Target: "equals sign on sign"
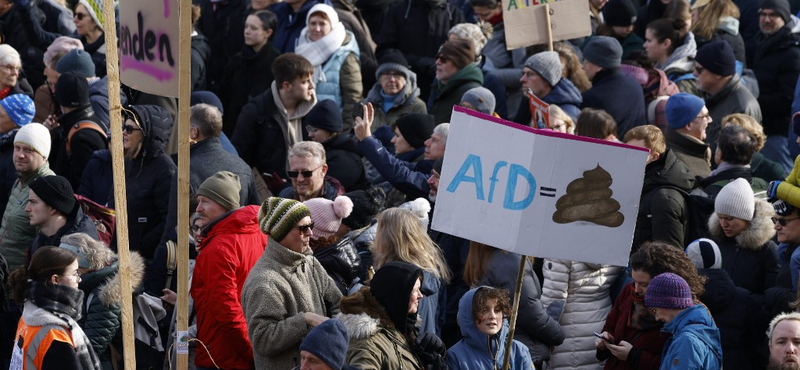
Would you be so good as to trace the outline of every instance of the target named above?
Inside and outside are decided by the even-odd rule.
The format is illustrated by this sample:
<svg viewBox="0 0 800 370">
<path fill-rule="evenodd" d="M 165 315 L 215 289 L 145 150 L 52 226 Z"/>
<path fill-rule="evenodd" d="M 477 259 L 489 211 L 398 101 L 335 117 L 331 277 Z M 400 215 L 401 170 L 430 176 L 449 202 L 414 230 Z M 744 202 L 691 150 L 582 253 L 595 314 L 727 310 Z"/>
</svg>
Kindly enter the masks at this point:
<svg viewBox="0 0 800 370">
<path fill-rule="evenodd" d="M 540 190 L 540 195 L 542 196 L 551 197 L 555 197 L 556 189 L 542 186 L 539 190 Z"/>
</svg>

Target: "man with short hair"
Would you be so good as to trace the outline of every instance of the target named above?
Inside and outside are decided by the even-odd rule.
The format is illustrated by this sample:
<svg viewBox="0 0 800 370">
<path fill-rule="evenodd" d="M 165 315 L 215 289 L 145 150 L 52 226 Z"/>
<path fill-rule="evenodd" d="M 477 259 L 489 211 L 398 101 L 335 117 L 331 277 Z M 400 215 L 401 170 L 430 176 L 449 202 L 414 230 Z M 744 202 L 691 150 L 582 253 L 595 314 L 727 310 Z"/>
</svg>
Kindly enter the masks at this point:
<svg viewBox="0 0 800 370">
<path fill-rule="evenodd" d="M 321 197 L 332 201 L 336 197 L 345 193 L 344 187 L 335 179 L 327 175 L 328 168 L 325 149 L 320 143 L 312 141 L 301 141 L 292 146 L 288 154 L 289 168 L 288 175 L 293 186 L 284 188 L 279 194 L 280 198 L 295 199 L 303 202 L 313 198 Z"/>
<path fill-rule="evenodd" d="M 800 276 L 800 231 L 800 212 L 786 201 L 778 198 L 774 200 L 773 205 L 776 214 L 772 219 L 776 233 L 776 239 L 778 243 L 778 262 L 779 266 L 775 280 L 775 285 L 764 290 L 765 305 L 768 313 L 772 315 L 791 310 L 790 303 L 797 299 L 797 283 Z"/>
<path fill-rule="evenodd" d="M 727 115 L 737 113 L 743 113 L 753 117 L 756 121 L 761 122 L 761 109 L 756 99 L 752 94 L 742 83 L 740 78 L 736 72 L 736 60 L 732 49 L 727 41 L 715 41 L 705 45 L 698 50 L 695 59 L 695 66 L 694 75 L 696 79 L 698 90 L 706 94 L 705 103 L 712 121 L 706 131 L 707 135 L 705 142 L 709 144 L 712 150 L 715 150 L 722 120 Z"/>
<path fill-rule="evenodd" d="M 30 123 L 35 113 L 35 106 L 33 101 L 28 95 L 22 94 L 14 94 L 0 100 L 0 141 L 0 215 L 4 212 L 9 196 L 18 176 L 13 161 L 14 148 L 13 141 L 14 136 L 19 128 Z"/>
<path fill-rule="evenodd" d="M 29 192 L 29 184 L 41 176 L 54 176 L 53 171 L 49 168 L 47 160 L 50 151 L 51 143 L 50 133 L 45 127 L 38 123 L 31 123 L 20 129 L 14 138 L 14 153 L 13 158 L 14 166 L 19 176 L 11 191 L 2 219 L 2 226 L 0 226 L 0 254 L 6 258 L 10 272 L 25 264 L 27 250 L 37 233 L 36 227 L 30 225 L 28 216 L 24 209 L 27 204 Z"/>
<path fill-rule="evenodd" d="M 263 252 L 267 242 L 266 237 L 259 229 L 257 217 L 258 205 L 239 207 L 239 196 L 240 184 L 238 176 L 228 171 L 221 171 L 206 179 L 197 191 L 198 204 L 197 213 L 206 226 L 202 229 L 203 240 L 197 248 L 200 252 L 197 257 L 192 281 L 191 292 L 197 317 L 197 339 L 204 343 L 209 351 L 197 351 L 195 365 L 199 368 L 254 369 L 253 350 L 247 334 L 248 329 L 240 301 L 247 276 Z"/>
<path fill-rule="evenodd" d="M 238 119 L 236 129 L 231 140 L 242 159 L 252 167 L 256 167 L 259 173 L 271 176 L 278 183 L 285 181 L 288 149 L 298 142 L 303 141 L 307 135 L 301 121 L 317 102 L 312 79 L 313 67 L 309 61 L 297 54 L 284 54 L 277 58 L 271 68 L 275 77 L 270 89 L 254 97 L 243 107 Z M 280 187 L 270 189 L 276 194 Z"/>
<path fill-rule="evenodd" d="M 576 122 L 583 99 L 579 90 L 567 79 L 562 77 L 562 65 L 558 53 L 551 51 L 544 51 L 529 57 L 525 63 L 521 79 L 523 92 L 527 95 L 531 93 L 548 104 L 556 104 Z M 531 125 L 532 117 L 529 105 L 526 97 L 520 105 L 515 122 L 525 125 Z"/>
<path fill-rule="evenodd" d="M 265 250 L 247 278 L 241 296 L 241 302 L 247 322 L 249 337 L 253 344 L 256 369 L 288 369 L 295 365 L 295 361 L 300 358 L 300 344 L 310 329 L 317 326 L 339 311 L 339 305 L 342 295 L 334 282 L 313 254 L 309 245 L 314 226 L 307 206 L 295 200 L 271 197 L 263 203 L 258 216 L 258 221 L 262 231 L 269 236 Z"/>
<path fill-rule="evenodd" d="M 768 370 L 800 370 L 800 313 L 796 312 L 789 312 L 787 313 L 782 313 L 774 317 L 770 323 L 767 333 L 770 355 L 769 359 Z"/>
<path fill-rule="evenodd" d="M 611 115 L 617 124 L 617 137 L 623 138 L 629 130 L 646 122 L 644 93 L 640 84 L 620 71 L 623 50 L 616 38 L 604 36 L 594 36 L 588 43 L 584 49 L 584 56 L 583 69 L 592 83 L 592 87 L 583 93 L 583 102 L 581 108 L 587 108 L 602 109 Z"/>
<path fill-rule="evenodd" d="M 768 185 L 762 178 L 753 177 L 750 168 L 750 164 L 757 145 L 755 137 L 744 127 L 733 125 L 728 125 L 720 131 L 714 159 L 718 167 L 710 173 L 708 177 L 700 180 L 699 185 L 707 194 L 713 197 L 728 183 L 738 178 L 742 178 L 748 181 L 753 191 L 758 197 L 765 198 Z"/>
<path fill-rule="evenodd" d="M 688 166 L 694 176 L 707 177 L 711 170 L 711 151 L 705 141 L 706 137 L 706 129 L 711 122 L 710 116 L 703 100 L 696 96 L 686 93 L 678 93 L 669 98 L 666 105 L 666 115 L 668 127 L 665 137 L 668 148 L 674 151 L 679 159 Z"/>
</svg>

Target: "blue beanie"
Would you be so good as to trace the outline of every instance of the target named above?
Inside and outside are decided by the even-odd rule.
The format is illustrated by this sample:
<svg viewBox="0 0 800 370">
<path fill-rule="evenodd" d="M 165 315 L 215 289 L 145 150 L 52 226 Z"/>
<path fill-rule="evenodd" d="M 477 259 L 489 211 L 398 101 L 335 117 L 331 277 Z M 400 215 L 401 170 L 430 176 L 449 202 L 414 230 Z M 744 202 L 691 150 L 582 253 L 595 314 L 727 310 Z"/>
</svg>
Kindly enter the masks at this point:
<svg viewBox="0 0 800 370">
<path fill-rule="evenodd" d="M 335 370 L 341 370 L 345 364 L 345 357 L 349 342 L 349 336 L 345 326 L 342 322 L 336 319 L 329 319 L 312 329 L 303 340 L 299 349 L 311 353 Z"/>
<path fill-rule="evenodd" d="M 61 74 L 72 71 L 86 78 L 95 77 L 95 65 L 89 53 L 83 50 L 73 49 L 63 56 L 58 62 L 56 66 L 56 71 Z"/>
<path fill-rule="evenodd" d="M 697 96 L 686 93 L 679 93 L 672 96 L 667 100 L 666 107 L 666 117 L 669 127 L 674 130 L 683 128 L 694 120 L 702 110 L 705 105 L 704 101 Z"/>
<path fill-rule="evenodd" d="M 684 309 L 694 305 L 691 289 L 686 281 L 681 277 L 673 273 L 663 273 L 653 278 L 648 285 L 645 297 L 645 305 L 649 308 Z"/>
<path fill-rule="evenodd" d="M 307 114 L 303 120 L 304 124 L 333 133 L 343 131 L 343 123 L 342 116 L 337 103 L 334 101 L 329 99 L 325 99 L 317 102 L 317 103 Z M 360 107 L 357 103 L 356 107 Z"/>
<path fill-rule="evenodd" d="M 15 124 L 21 127 L 31 122 L 35 113 L 35 106 L 33 100 L 28 95 L 22 94 L 14 94 L 0 100 L 0 104 Z"/>
<path fill-rule="evenodd" d="M 731 47 L 727 41 L 716 41 L 707 44 L 702 47 L 696 52 L 695 61 L 701 64 L 703 68 L 707 69 L 708 71 L 721 76 L 730 76 L 736 73 L 736 61 L 734 53 Z"/>
</svg>

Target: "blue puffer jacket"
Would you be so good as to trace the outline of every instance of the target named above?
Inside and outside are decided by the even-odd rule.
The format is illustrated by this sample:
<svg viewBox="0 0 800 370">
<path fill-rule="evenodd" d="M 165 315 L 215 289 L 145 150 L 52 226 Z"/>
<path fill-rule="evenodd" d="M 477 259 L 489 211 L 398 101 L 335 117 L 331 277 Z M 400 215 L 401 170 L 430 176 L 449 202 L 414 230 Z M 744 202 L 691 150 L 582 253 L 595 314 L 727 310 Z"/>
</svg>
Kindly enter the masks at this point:
<svg viewBox="0 0 800 370">
<path fill-rule="evenodd" d="M 446 362 L 450 370 L 469 369 L 497 369 L 502 368 L 505 355 L 505 345 L 509 329 L 508 319 L 504 318 L 501 331 L 491 337 L 479 331 L 473 318 L 473 299 L 476 292 L 483 287 L 479 287 L 470 290 L 460 299 L 459 304 L 458 320 L 463 338 L 447 351 Z M 533 368 L 532 362 L 528 348 L 519 341 L 514 340 L 511 351 L 510 368 L 514 370 L 529 369 Z"/>
<path fill-rule="evenodd" d="M 325 63 L 322 68 L 324 76 L 324 80 L 316 81 L 316 93 L 318 101 L 327 99 L 335 101 L 339 107 L 340 112 L 343 108 L 342 90 L 340 85 L 341 81 L 341 70 L 347 56 L 352 53 L 358 61 L 360 56 L 360 52 L 355 38 L 351 31 L 347 31 L 349 42 L 343 45 L 334 52 Z"/>
<path fill-rule="evenodd" d="M 581 92 L 572 82 L 565 78 L 563 78 L 552 88 L 551 92 L 542 99 L 546 104 L 556 104 L 577 123 L 577 118 L 580 113 L 580 109 L 583 99 Z M 514 122 L 525 125 L 530 125 L 532 118 L 529 106 L 527 103 L 527 96 L 520 105 Z"/>
<path fill-rule="evenodd" d="M 441 337 L 441 325 L 443 320 L 443 316 L 440 317 L 441 311 L 439 310 L 440 290 L 442 285 L 442 281 L 427 271 L 423 270 L 423 277 L 421 289 L 424 296 L 419 305 L 418 314 L 422 322 L 419 331 L 420 335 L 424 333 L 431 333 L 437 335 L 437 337 Z"/>
<path fill-rule="evenodd" d="M 660 370 L 673 369 L 700 369 L 709 370 L 722 369 L 722 357 L 721 340 L 719 330 L 714 323 L 707 307 L 701 304 L 697 304 L 684 310 L 663 327 L 662 331 L 671 333 L 672 337 L 665 343 Z"/>
</svg>

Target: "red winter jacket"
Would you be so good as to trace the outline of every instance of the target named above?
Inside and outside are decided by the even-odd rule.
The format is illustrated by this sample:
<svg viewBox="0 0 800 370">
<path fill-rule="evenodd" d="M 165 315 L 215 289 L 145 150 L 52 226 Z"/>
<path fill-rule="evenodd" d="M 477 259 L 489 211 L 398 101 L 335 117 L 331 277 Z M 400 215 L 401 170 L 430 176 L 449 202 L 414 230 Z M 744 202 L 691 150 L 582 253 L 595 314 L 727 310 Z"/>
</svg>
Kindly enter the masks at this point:
<svg viewBox="0 0 800 370">
<path fill-rule="evenodd" d="M 217 365 L 225 369 L 254 369 L 254 364 L 252 347 L 248 337 L 247 326 L 240 301 L 243 286 L 251 269 L 264 252 L 267 236 L 260 230 L 257 218 L 259 206 L 252 205 L 236 210 L 214 223 L 202 243 L 202 252 L 197 256 L 191 289 L 197 320 L 197 336 L 207 347 Z M 214 364 L 202 346 L 197 347 L 195 364 L 200 367 L 215 368 Z"/>
<path fill-rule="evenodd" d="M 618 343 L 623 340 L 631 343 L 633 347 L 630 352 L 626 361 L 622 361 L 613 356 L 609 350 L 597 350 L 597 358 L 601 360 L 608 359 L 603 370 L 620 370 L 624 369 L 641 370 L 659 369 L 661 361 L 661 357 L 664 345 L 670 334 L 661 332 L 661 326 L 643 331 L 630 327 L 630 320 L 633 302 L 633 283 L 629 283 L 623 288 L 606 320 L 603 330 L 611 334 Z"/>
</svg>

